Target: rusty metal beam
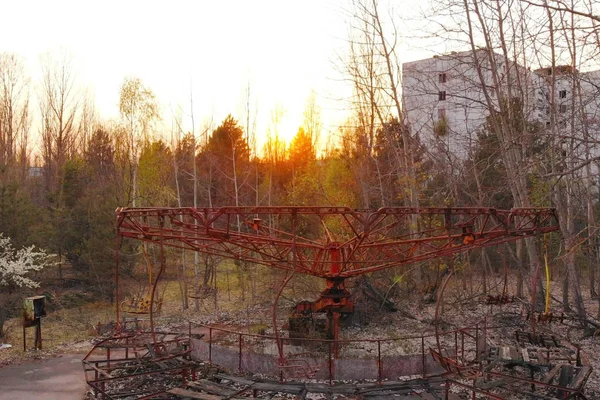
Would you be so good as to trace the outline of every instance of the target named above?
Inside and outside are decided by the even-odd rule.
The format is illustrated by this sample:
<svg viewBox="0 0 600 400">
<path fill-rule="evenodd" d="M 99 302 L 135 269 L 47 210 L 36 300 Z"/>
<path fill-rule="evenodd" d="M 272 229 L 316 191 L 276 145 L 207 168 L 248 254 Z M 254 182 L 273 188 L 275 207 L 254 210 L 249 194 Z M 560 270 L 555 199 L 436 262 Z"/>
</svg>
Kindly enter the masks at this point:
<svg viewBox="0 0 600 400">
<path fill-rule="evenodd" d="M 525 208 L 506 210 L 479 207 L 449 208 L 383 208 L 376 210 L 357 210 L 341 207 L 223 207 L 219 208 L 120 208 L 116 210 L 118 235 L 122 237 L 187 249 L 228 258 L 237 259 L 324 278 L 345 278 L 445 256 L 450 256 L 476 248 L 485 247 L 558 230 L 558 219 L 553 209 L 541 208 Z M 292 215 L 307 228 L 293 233 L 291 227 Z M 332 260 L 330 256 L 334 248 L 339 251 L 340 260 Z M 412 226 L 413 216 L 417 216 L 418 226 Z M 291 261 L 295 254 L 296 259 L 294 268 Z M 331 268 L 338 263 L 340 268 Z"/>
</svg>

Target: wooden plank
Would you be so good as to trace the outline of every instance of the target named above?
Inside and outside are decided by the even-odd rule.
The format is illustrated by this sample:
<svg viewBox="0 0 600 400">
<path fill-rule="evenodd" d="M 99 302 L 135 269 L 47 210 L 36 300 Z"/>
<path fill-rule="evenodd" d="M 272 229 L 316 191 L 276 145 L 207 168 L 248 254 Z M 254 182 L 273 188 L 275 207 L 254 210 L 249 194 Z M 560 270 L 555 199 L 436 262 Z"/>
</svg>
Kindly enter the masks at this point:
<svg viewBox="0 0 600 400">
<path fill-rule="evenodd" d="M 232 398 L 240 395 L 244 393 L 252 388 L 252 385 L 244 385 L 243 387 L 231 395 L 224 397 L 224 400 L 228 400 Z"/>
<path fill-rule="evenodd" d="M 529 353 L 527 348 L 521 348 L 521 351 L 523 359 L 526 363 L 529 363 L 530 361 Z"/>
<path fill-rule="evenodd" d="M 187 386 L 192 388 L 201 390 L 208 393 L 213 394 L 224 396 L 230 396 L 236 393 L 234 390 L 225 386 L 217 384 L 217 383 L 202 379 L 202 380 L 193 381 L 188 383 Z"/>
<path fill-rule="evenodd" d="M 252 385 L 256 382 L 251 380 L 250 380 L 240 377 L 219 373 L 220 374 L 215 374 L 215 377 L 221 379 L 227 380 L 238 383 L 246 385 Z"/>
<path fill-rule="evenodd" d="M 158 354 L 157 354 L 153 345 L 154 344 L 148 343 L 146 346 L 149 354 L 151 355 L 151 360 L 161 367 L 164 368 L 168 368 L 168 365 L 166 364 L 162 361 L 154 361 L 154 359 L 160 358 Z"/>
<path fill-rule="evenodd" d="M 303 387 L 302 385 L 281 384 L 273 382 L 274 383 L 264 382 L 256 382 L 252 387 L 253 389 L 272 392 L 278 392 L 294 394 L 298 394 L 302 391 Z"/>
<path fill-rule="evenodd" d="M 512 386 L 510 389 L 506 389 L 511 392 L 523 395 L 525 398 L 529 398 L 533 395 L 536 399 L 551 400 L 557 400 L 557 397 L 553 396 L 553 397 L 546 396 L 541 394 L 542 393 L 535 392 L 537 393 L 533 393 L 530 391 L 526 391 L 520 390 L 516 387 Z"/>
<path fill-rule="evenodd" d="M 506 379 L 499 379 L 497 380 L 493 380 L 485 382 L 484 381 L 476 383 L 475 386 L 480 389 L 485 390 L 487 390 L 507 385 L 510 381 Z"/>
<path fill-rule="evenodd" d="M 591 367 L 589 366 L 584 366 L 579 370 L 575 376 L 575 378 L 571 384 L 567 387 L 572 388 L 578 390 L 584 385 L 592 371 Z"/>
<path fill-rule="evenodd" d="M 569 386 L 573 380 L 574 371 L 574 367 L 571 365 L 563 365 L 560 372 L 559 376 L 558 385 L 565 388 Z M 560 396 L 560 392 L 559 390 L 559 394 Z"/>
<path fill-rule="evenodd" d="M 347 385 L 343 384 L 330 386 L 325 384 L 310 383 L 306 383 L 305 386 L 309 393 L 327 393 L 331 394 L 335 393 L 344 394 L 353 394 L 357 389 L 355 385 Z"/>
<path fill-rule="evenodd" d="M 415 391 L 409 388 L 404 389 L 399 391 L 390 391 L 386 390 L 372 391 L 365 393 L 361 393 L 357 395 L 358 398 L 373 399 L 388 399 L 393 398 L 399 396 L 403 400 L 412 399 L 411 395 L 420 396 L 415 394 Z M 417 399 L 421 399 L 421 397 L 417 397 Z"/>
<path fill-rule="evenodd" d="M 201 400 L 222 400 L 224 397 L 203 393 L 194 391 L 186 389 L 180 388 L 172 388 L 167 391 L 168 393 L 184 397 Z"/>
<path fill-rule="evenodd" d="M 559 364 L 554 367 L 543 377 L 542 382 L 546 384 L 550 384 L 559 371 L 560 369 L 564 364 Z"/>
<path fill-rule="evenodd" d="M 222 374 L 216 374 L 215 377 L 246 385 L 252 385 L 252 389 L 273 392 L 278 392 L 294 394 L 299 394 L 303 388 L 303 385 L 283 384 L 279 383 L 275 381 L 252 381 L 244 378 Z"/>
<path fill-rule="evenodd" d="M 111 374 L 99 368 L 91 363 L 87 362 L 84 362 L 86 366 L 91 368 L 107 378 L 111 378 L 112 380 L 113 376 Z"/>
<path fill-rule="evenodd" d="M 581 352 L 580 353 L 580 360 L 582 365 L 585 366 L 589 366 L 590 364 L 589 360 L 585 353 Z"/>
<path fill-rule="evenodd" d="M 411 387 L 411 385 L 398 385 L 395 387 L 376 387 L 364 388 L 356 392 L 358 394 L 364 395 L 372 393 L 380 393 L 384 392 L 389 393 L 394 393 L 394 394 L 408 391 L 409 392 L 413 392 L 416 387 Z M 421 389 L 420 385 L 418 388 Z"/>
<path fill-rule="evenodd" d="M 489 372 L 493 370 L 498 364 L 501 361 L 497 360 L 495 360 L 490 362 L 485 366 L 484 370 L 485 372 Z"/>
</svg>

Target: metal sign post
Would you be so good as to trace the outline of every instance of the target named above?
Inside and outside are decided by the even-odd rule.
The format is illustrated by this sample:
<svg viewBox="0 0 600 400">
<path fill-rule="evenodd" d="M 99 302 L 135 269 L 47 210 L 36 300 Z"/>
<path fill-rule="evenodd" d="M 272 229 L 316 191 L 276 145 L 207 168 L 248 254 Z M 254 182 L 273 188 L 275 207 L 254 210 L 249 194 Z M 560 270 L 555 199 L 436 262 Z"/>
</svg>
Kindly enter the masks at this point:
<svg viewBox="0 0 600 400">
<path fill-rule="evenodd" d="M 42 347 L 41 318 L 46 316 L 45 305 L 45 296 L 35 296 L 33 297 L 29 297 L 24 300 L 23 311 L 23 349 L 25 352 L 27 347 L 26 342 L 26 327 L 35 327 L 35 335 L 34 348 L 41 351 Z"/>
</svg>

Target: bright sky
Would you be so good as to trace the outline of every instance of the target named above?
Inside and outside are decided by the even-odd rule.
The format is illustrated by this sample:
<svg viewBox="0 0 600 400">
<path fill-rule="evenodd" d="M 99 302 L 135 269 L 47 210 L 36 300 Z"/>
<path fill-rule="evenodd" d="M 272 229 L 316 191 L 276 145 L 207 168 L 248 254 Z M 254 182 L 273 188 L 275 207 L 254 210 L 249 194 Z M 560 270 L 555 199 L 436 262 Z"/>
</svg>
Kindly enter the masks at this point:
<svg viewBox="0 0 600 400">
<path fill-rule="evenodd" d="M 316 94 L 317 104 L 321 107 L 324 134 L 344 122 L 345 114 L 339 111 L 346 105 L 337 99 L 349 97 L 349 87 L 340 81 L 343 77 L 336 69 L 338 56 L 349 48 L 346 41 L 348 31 L 342 9 L 351 7 L 345 0 L 319 0 L 289 1 L 279 0 L 199 1 L 144 1 L 122 0 L 87 1 L 75 0 L 29 1 L 7 1 L 2 6 L 3 21 L 0 25 L 0 52 L 12 51 L 25 57 L 30 74 L 35 82 L 39 74 L 40 54 L 64 49 L 72 54 L 79 82 L 90 88 L 102 119 L 118 118 L 119 88 L 126 76 L 138 77 L 154 91 L 163 108 L 163 121 L 166 127 L 171 127 L 171 110 L 182 107 L 186 129 L 190 128 L 190 93 L 193 89 L 194 111 L 197 132 L 211 119 L 216 127 L 230 112 L 245 127 L 246 88 L 250 83 L 252 119 L 256 115 L 258 135 L 265 133 L 274 107 L 279 106 L 286 110 L 279 130 L 286 139 L 293 137 L 301 123 L 306 102 L 312 91 Z"/>
</svg>

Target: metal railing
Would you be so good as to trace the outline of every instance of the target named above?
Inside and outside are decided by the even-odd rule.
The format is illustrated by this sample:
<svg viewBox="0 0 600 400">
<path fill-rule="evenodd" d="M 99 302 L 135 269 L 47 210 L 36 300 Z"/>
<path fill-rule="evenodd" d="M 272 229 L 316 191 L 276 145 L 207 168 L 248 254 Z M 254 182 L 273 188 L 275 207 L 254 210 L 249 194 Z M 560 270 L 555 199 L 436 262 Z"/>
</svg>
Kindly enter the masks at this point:
<svg viewBox="0 0 600 400">
<path fill-rule="evenodd" d="M 396 379 L 401 376 L 418 375 L 424 377 L 444 372 L 430 354 L 430 348 L 437 349 L 466 363 L 477 361 L 479 355 L 486 350 L 486 337 L 489 330 L 497 328 L 487 326 L 487 319 L 483 318 L 475 324 L 464 328 L 442 332 L 438 334 L 431 333 L 390 338 L 329 340 L 316 338 L 298 338 L 280 337 L 278 341 L 275 337 L 241 332 L 203 324 L 189 322 L 189 333 L 191 337 L 193 332 L 205 333 L 203 338 L 192 338 L 190 342 L 192 359 L 203 361 L 240 373 L 256 373 L 279 378 L 281 381 L 297 378 L 311 378 L 330 381 L 339 380 L 375 380 Z M 334 345 L 339 348 L 339 357 L 335 357 Z"/>
</svg>

